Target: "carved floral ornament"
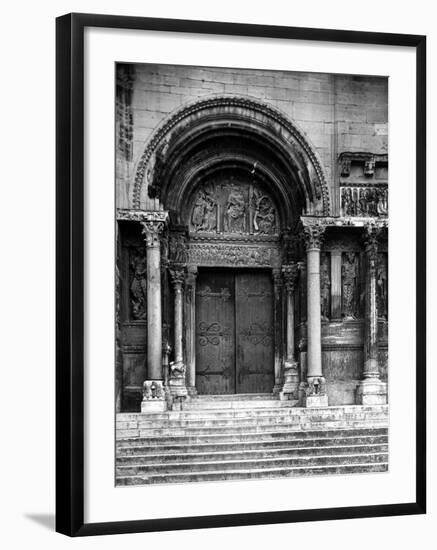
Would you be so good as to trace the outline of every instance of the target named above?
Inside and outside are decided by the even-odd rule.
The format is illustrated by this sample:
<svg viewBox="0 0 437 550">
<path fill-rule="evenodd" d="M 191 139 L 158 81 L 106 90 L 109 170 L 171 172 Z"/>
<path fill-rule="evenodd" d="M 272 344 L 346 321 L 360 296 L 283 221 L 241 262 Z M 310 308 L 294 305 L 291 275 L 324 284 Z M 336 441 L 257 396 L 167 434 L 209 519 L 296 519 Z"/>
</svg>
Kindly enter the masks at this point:
<svg viewBox="0 0 437 550">
<path fill-rule="evenodd" d="M 180 267 L 181 268 L 173 268 L 169 269 L 171 280 L 172 283 L 175 288 L 175 289 L 180 288 L 183 284 L 185 280 L 186 276 L 186 273 L 184 268 Z"/>
<path fill-rule="evenodd" d="M 274 107 L 246 97 L 227 96 L 219 97 L 215 97 L 199 101 L 183 108 L 171 116 L 160 126 L 156 129 L 139 161 L 136 172 L 133 193 L 133 204 L 135 208 L 139 208 L 141 203 L 141 191 L 144 184 L 148 186 L 149 196 L 160 197 L 162 180 L 160 173 L 166 164 L 165 160 L 174 140 L 181 139 L 182 133 L 197 124 L 203 119 L 214 117 L 219 121 L 224 118 L 232 118 L 234 112 L 239 124 L 253 130 L 254 124 L 261 124 L 263 128 L 274 134 L 275 138 L 282 147 L 289 150 L 299 162 L 303 162 L 302 169 L 308 172 L 307 184 L 311 189 L 308 193 L 315 199 L 320 201 L 323 215 L 329 215 L 330 208 L 328 187 L 321 163 L 316 152 L 309 144 L 305 136 L 287 117 Z"/>
<path fill-rule="evenodd" d="M 292 292 L 295 290 L 297 283 L 299 272 L 299 267 L 297 263 L 294 263 L 290 265 L 286 265 L 282 267 L 282 271 L 284 282 L 285 287 L 288 292 Z"/>
<path fill-rule="evenodd" d="M 322 225 L 312 225 L 310 226 L 304 226 L 302 231 L 304 240 L 307 250 L 312 249 L 320 249 L 322 245 L 325 233 L 326 226 Z"/>
</svg>

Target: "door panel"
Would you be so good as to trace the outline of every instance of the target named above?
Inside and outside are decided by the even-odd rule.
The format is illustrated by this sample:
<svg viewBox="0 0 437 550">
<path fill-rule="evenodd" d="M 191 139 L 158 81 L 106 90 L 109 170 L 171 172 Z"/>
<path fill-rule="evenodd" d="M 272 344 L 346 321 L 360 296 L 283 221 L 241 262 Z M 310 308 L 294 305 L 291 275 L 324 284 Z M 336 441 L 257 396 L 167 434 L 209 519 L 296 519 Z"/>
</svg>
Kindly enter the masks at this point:
<svg viewBox="0 0 437 550">
<path fill-rule="evenodd" d="M 274 384 L 273 365 L 274 357 L 273 312 L 272 280 L 269 273 L 261 272 L 241 272 L 236 275 L 235 283 L 236 321 L 236 393 L 271 393 Z"/>
<path fill-rule="evenodd" d="M 217 271 L 200 271 L 196 293 L 196 387 L 199 394 L 227 394 L 236 392 L 235 381 L 235 284 L 233 272 Z"/>
<path fill-rule="evenodd" d="M 199 394 L 262 393 L 271 393 L 274 383 L 273 365 L 274 361 L 273 304 L 272 283 L 270 274 L 266 272 L 205 270 L 200 270 L 196 294 L 196 387 Z"/>
</svg>

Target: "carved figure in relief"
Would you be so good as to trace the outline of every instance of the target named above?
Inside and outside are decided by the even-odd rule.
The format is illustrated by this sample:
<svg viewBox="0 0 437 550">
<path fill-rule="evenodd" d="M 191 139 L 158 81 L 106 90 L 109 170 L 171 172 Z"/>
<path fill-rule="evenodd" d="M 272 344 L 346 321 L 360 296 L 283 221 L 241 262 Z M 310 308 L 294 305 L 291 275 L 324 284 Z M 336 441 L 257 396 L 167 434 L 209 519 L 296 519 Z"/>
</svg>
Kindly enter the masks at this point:
<svg viewBox="0 0 437 550">
<path fill-rule="evenodd" d="M 135 320 L 142 320 L 146 319 L 147 311 L 147 305 L 146 301 L 147 291 L 147 275 L 146 271 L 147 267 L 146 260 L 146 256 L 144 250 L 137 250 L 133 255 L 131 261 L 131 268 L 133 272 L 133 276 L 130 288 L 132 315 Z"/>
<path fill-rule="evenodd" d="M 353 215 L 352 204 L 352 200 L 351 189 L 349 188 L 344 188 L 346 189 L 342 189 L 342 207 L 343 215 L 346 216 L 351 216 Z"/>
<path fill-rule="evenodd" d="M 185 236 L 180 234 L 174 234 L 176 235 L 171 235 L 169 247 L 169 253 L 170 259 L 174 262 L 183 264 L 187 262 L 188 256 L 186 244 Z"/>
<path fill-rule="evenodd" d="M 169 365 L 170 371 L 170 378 L 183 378 L 185 374 L 186 369 L 184 364 L 172 361 Z"/>
<path fill-rule="evenodd" d="M 162 381 L 145 381 L 143 384 L 143 399 L 148 400 L 159 399 L 157 400 L 163 399 L 164 394 L 162 385 Z"/>
<path fill-rule="evenodd" d="M 269 197 L 254 190 L 254 195 L 255 209 L 253 223 L 255 232 L 270 234 L 274 233 L 276 229 L 276 218 L 274 205 Z"/>
<path fill-rule="evenodd" d="M 329 309 L 330 301 L 330 281 L 328 260 L 325 254 L 321 256 L 320 273 L 321 297 L 321 315 L 323 320 L 329 320 L 330 313 Z"/>
<path fill-rule="evenodd" d="M 342 188 L 341 193 L 342 211 L 344 216 L 376 217 L 381 216 L 386 216 L 388 212 L 388 193 L 386 188 L 367 187 L 365 188 Z"/>
<path fill-rule="evenodd" d="M 343 254 L 342 271 L 342 312 L 345 319 L 355 319 L 357 315 L 357 291 L 358 273 L 357 258 L 355 252 L 347 252 Z"/>
<path fill-rule="evenodd" d="M 388 311 L 388 298 L 387 269 L 387 265 L 386 258 L 384 254 L 378 254 L 377 266 L 376 271 L 376 288 L 377 310 L 378 315 L 380 318 L 387 319 Z"/>
<path fill-rule="evenodd" d="M 326 383 L 325 378 L 321 377 L 308 378 L 308 384 L 305 391 L 306 396 L 321 395 L 326 395 Z"/>
<path fill-rule="evenodd" d="M 377 213 L 381 216 L 386 216 L 388 213 L 388 198 L 387 196 L 388 194 L 386 189 L 379 189 L 378 192 Z"/>
<path fill-rule="evenodd" d="M 245 199 L 243 193 L 237 189 L 233 189 L 230 193 L 225 207 L 224 220 L 224 229 L 226 232 L 237 233 L 243 233 L 246 229 L 245 218 L 246 208 Z"/>
<path fill-rule="evenodd" d="M 217 215 L 216 202 L 211 191 L 207 189 L 201 189 L 198 194 L 196 200 L 192 213 L 191 220 L 193 227 L 195 231 L 215 231 L 217 227 Z"/>
</svg>

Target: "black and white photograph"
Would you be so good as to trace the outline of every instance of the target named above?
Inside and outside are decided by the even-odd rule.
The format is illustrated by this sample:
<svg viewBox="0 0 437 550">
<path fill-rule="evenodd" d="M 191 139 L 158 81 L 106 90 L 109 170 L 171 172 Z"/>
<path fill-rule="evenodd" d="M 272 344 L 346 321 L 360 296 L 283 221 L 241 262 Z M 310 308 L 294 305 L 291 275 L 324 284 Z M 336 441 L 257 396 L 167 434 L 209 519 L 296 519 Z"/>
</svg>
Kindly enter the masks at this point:
<svg viewBox="0 0 437 550">
<path fill-rule="evenodd" d="M 390 470 L 389 431 L 390 363 L 388 301 L 389 152 L 388 78 L 383 76 L 119 62 L 115 66 L 115 330 L 115 483 L 117 487 L 147 485 L 379 473 L 382 477 Z"/>
</svg>

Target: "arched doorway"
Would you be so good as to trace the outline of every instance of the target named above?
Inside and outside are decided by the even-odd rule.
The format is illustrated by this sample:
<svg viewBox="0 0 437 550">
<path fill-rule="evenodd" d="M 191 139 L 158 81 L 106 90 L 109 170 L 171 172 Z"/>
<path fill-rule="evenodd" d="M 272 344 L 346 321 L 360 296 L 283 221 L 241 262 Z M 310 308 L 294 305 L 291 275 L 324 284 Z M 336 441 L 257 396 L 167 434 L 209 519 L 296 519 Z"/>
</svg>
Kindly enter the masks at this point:
<svg viewBox="0 0 437 550">
<path fill-rule="evenodd" d="M 282 383 L 284 360 L 286 355 L 285 316 L 282 271 L 290 262 L 300 258 L 302 252 L 293 240 L 301 215 L 326 216 L 330 213 L 329 193 L 317 154 L 294 124 L 277 110 L 246 98 L 216 97 L 189 105 L 172 116 L 156 130 L 138 165 L 132 201 L 137 209 L 169 212 L 169 223 L 163 241 L 162 263 L 171 269 L 162 271 L 163 321 L 168 330 L 168 340 L 180 343 L 173 359 L 186 367 L 185 381 L 190 393 L 245 393 L 279 391 Z M 184 276 L 183 334 L 176 335 L 181 317 L 176 321 L 172 291 L 179 294 Z"/>
</svg>

